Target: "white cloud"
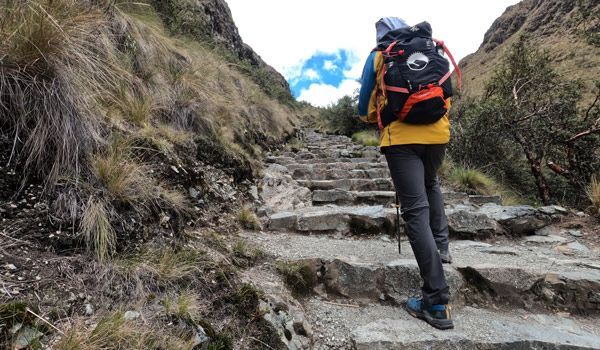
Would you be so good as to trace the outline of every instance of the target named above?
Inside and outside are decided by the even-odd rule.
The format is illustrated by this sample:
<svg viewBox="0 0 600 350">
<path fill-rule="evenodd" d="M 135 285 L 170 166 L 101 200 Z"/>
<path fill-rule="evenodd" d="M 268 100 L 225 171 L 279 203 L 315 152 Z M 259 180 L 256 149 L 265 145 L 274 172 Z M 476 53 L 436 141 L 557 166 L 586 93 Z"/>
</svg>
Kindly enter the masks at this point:
<svg viewBox="0 0 600 350">
<path fill-rule="evenodd" d="M 308 89 L 303 89 L 299 95 L 297 100 L 308 102 L 316 106 L 325 107 L 335 102 L 342 97 L 348 95 L 352 95 L 360 88 L 360 84 L 354 80 L 348 79 L 342 82 L 338 88 L 332 85 L 315 83 L 310 85 Z"/>
<path fill-rule="evenodd" d="M 333 71 L 337 69 L 337 67 L 334 62 L 330 60 L 326 60 L 325 62 L 324 60 L 323 69 L 324 69 L 328 71 Z"/>
<path fill-rule="evenodd" d="M 318 80 L 320 79 L 320 75 L 319 74 L 316 70 L 310 68 L 305 70 L 304 70 L 302 75 L 310 80 Z"/>
</svg>

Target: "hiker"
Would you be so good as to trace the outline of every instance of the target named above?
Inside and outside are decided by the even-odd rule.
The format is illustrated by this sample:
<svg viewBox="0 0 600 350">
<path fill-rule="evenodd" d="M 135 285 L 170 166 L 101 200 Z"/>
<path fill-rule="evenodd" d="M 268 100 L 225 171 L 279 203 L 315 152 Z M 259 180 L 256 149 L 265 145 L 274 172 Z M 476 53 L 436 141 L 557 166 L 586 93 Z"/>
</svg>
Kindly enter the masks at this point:
<svg viewBox="0 0 600 350">
<path fill-rule="evenodd" d="M 363 70 L 358 109 L 362 120 L 379 126 L 381 152 L 385 155 L 401 206 L 406 231 L 423 279 L 422 298 L 409 298 L 406 307 L 410 314 L 424 320 L 438 329 L 453 329 L 449 303 L 449 289 L 444 273 L 442 263 L 451 263 L 452 259 L 449 252 L 448 241 L 449 232 L 437 173 L 444 159 L 446 145 L 450 138 L 450 127 L 448 115 L 452 93 L 449 64 L 442 54 L 447 53 L 455 66 L 455 62 L 443 43 L 432 39 L 430 25 L 426 22 L 410 27 L 401 18 L 387 17 L 376 22 L 377 46 L 368 57 Z"/>
</svg>

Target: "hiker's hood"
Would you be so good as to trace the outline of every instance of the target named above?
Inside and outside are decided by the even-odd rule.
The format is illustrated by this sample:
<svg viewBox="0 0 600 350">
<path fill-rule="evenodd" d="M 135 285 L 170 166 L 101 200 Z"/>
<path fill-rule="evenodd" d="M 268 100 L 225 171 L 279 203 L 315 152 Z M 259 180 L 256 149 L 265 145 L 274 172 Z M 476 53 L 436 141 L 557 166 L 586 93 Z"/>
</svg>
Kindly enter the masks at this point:
<svg viewBox="0 0 600 350">
<path fill-rule="evenodd" d="M 381 40 L 384 38 L 387 33 L 393 30 L 395 30 L 409 26 L 406 23 L 403 19 L 396 17 L 384 17 L 377 21 L 375 25 L 376 27 L 376 33 L 377 45 L 381 44 Z"/>
</svg>

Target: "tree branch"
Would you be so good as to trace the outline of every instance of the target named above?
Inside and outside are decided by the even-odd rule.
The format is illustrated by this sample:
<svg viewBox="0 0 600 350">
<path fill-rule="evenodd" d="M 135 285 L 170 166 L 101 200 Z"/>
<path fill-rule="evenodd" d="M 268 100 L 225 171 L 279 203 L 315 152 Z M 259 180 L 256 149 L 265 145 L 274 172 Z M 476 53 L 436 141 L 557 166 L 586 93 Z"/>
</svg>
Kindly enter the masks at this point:
<svg viewBox="0 0 600 350">
<path fill-rule="evenodd" d="M 600 133 L 600 128 L 595 128 L 593 129 L 587 130 L 583 132 L 577 134 L 566 141 L 568 143 L 572 143 L 581 138 L 592 134 Z"/>
</svg>

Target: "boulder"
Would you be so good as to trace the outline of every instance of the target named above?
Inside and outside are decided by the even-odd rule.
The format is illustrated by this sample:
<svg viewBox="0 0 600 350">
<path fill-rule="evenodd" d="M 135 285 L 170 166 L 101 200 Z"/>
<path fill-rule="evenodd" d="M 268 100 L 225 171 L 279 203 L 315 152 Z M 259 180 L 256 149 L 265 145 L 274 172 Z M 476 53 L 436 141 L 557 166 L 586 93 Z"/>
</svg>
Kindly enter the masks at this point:
<svg viewBox="0 0 600 350">
<path fill-rule="evenodd" d="M 484 214 L 500 223 L 509 233 L 516 235 L 532 234 L 536 231 L 552 223 L 555 215 L 560 215 L 560 210 L 554 206 L 550 207 L 545 207 L 537 209 L 533 207 L 524 205 L 520 206 L 502 206 L 494 204 L 487 204 L 478 209 L 478 213 Z"/>
<path fill-rule="evenodd" d="M 502 227 L 494 220 L 487 215 L 482 213 L 478 213 L 470 210 L 458 209 L 447 209 L 446 212 L 450 232 L 455 236 L 466 238 L 475 238 L 480 239 L 490 237 L 494 235 L 503 233 Z"/>
</svg>

